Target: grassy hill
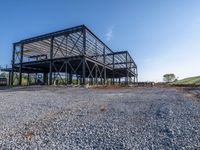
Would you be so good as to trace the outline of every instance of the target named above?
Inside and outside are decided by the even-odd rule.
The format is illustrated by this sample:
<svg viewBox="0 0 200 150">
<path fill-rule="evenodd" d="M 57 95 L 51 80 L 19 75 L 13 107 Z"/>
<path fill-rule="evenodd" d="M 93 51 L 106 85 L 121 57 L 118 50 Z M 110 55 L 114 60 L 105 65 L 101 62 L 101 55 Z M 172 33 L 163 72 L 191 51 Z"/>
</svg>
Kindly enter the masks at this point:
<svg viewBox="0 0 200 150">
<path fill-rule="evenodd" d="M 191 77 L 180 80 L 177 81 L 173 84 L 189 84 L 200 85 L 200 76 L 195 76 L 197 77 Z"/>
</svg>

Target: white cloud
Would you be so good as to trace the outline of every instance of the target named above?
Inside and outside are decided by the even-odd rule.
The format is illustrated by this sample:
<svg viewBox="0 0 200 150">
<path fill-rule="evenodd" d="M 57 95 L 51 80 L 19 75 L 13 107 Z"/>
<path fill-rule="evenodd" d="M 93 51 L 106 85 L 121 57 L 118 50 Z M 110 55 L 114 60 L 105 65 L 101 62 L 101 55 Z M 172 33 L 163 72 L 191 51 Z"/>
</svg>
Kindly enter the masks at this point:
<svg viewBox="0 0 200 150">
<path fill-rule="evenodd" d="M 115 27 L 115 25 L 110 26 L 107 30 L 107 33 L 105 35 L 107 41 L 111 41 L 111 40 L 113 37 L 113 31 Z"/>
</svg>

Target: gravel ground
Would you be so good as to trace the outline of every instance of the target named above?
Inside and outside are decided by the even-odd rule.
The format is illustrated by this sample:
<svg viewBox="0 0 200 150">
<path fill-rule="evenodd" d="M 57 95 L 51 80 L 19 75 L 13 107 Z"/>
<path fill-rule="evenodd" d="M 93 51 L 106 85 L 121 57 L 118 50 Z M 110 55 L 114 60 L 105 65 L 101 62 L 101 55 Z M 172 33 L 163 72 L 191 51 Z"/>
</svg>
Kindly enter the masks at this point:
<svg viewBox="0 0 200 150">
<path fill-rule="evenodd" d="M 143 88 L 121 89 L 92 89 L 80 88 L 34 87 L 36 88 L 10 89 L 0 91 L 0 149 L 44 149 L 48 150 L 53 149 L 76 149 L 74 150 L 85 149 L 89 150 L 92 149 L 200 149 L 200 101 L 187 94 L 172 88 Z"/>
</svg>

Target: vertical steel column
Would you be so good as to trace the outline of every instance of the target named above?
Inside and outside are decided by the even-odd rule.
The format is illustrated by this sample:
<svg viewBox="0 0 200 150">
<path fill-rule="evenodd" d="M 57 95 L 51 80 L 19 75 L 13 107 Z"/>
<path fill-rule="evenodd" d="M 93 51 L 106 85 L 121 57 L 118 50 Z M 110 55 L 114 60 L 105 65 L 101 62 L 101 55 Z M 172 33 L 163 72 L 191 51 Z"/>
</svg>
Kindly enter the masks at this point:
<svg viewBox="0 0 200 150">
<path fill-rule="evenodd" d="M 68 73 L 67 72 L 68 68 L 67 64 L 68 65 L 67 61 L 65 61 L 65 83 L 67 86 L 68 82 Z"/>
<path fill-rule="evenodd" d="M 51 73 L 53 74 L 53 80 L 52 84 L 54 84 L 55 86 L 56 82 L 56 72 Z"/>
<path fill-rule="evenodd" d="M 65 64 L 65 84 L 67 85 L 69 81 L 68 78 L 68 68 L 67 64 L 68 66 L 68 62 L 66 59 Z M 67 50 L 68 52 L 68 33 L 66 36 L 66 58 L 68 54 Z"/>
<path fill-rule="evenodd" d="M 104 84 L 106 84 L 106 69 L 105 65 L 106 61 L 105 51 L 105 47 L 104 45 L 103 52 L 103 58 L 104 66 L 103 64 L 104 70 Z"/>
<path fill-rule="evenodd" d="M 128 65 L 128 84 L 132 83 L 131 82 L 130 69 L 130 62 Z M 129 59 L 128 62 L 130 61 Z"/>
<path fill-rule="evenodd" d="M 134 67 L 134 84 L 136 81 L 136 69 Z"/>
<path fill-rule="evenodd" d="M 119 76 L 119 85 L 121 82 L 121 78 Z"/>
<path fill-rule="evenodd" d="M 51 43 L 50 48 L 50 67 L 49 65 L 50 69 L 49 74 L 50 72 L 49 77 L 49 85 L 52 85 L 52 76 L 53 62 L 53 47 L 54 37 L 51 37 L 51 41 L 50 45 Z"/>
<path fill-rule="evenodd" d="M 29 86 L 30 76 L 28 71 L 27 80 L 27 86 Z"/>
<path fill-rule="evenodd" d="M 43 73 L 43 83 L 45 86 L 46 82 L 46 73 Z"/>
<path fill-rule="evenodd" d="M 130 84 L 132 84 L 132 76 L 131 74 L 130 80 Z"/>
<path fill-rule="evenodd" d="M 97 65 L 96 63 L 95 70 L 95 84 L 98 84 L 97 77 Z M 98 56 L 97 49 L 97 40 L 95 40 L 95 49 L 96 59 L 96 61 L 98 57 L 97 54 Z"/>
<path fill-rule="evenodd" d="M 72 84 L 72 70 L 69 75 L 69 84 Z"/>
<path fill-rule="evenodd" d="M 8 84 L 10 87 L 11 83 L 11 71 L 9 71 L 9 79 Z"/>
<path fill-rule="evenodd" d="M 138 84 L 138 70 L 136 66 L 136 81 Z"/>
<path fill-rule="evenodd" d="M 23 60 L 23 52 L 24 50 L 23 43 L 21 44 L 20 57 L 20 70 L 19 74 L 20 72 L 19 77 L 19 84 L 21 87 L 22 83 L 22 70 L 23 64 L 22 66 Z"/>
<path fill-rule="evenodd" d="M 95 64 L 95 84 L 98 84 L 97 77 L 97 64 Z"/>
<path fill-rule="evenodd" d="M 113 85 L 115 81 L 114 80 L 114 69 L 115 65 L 114 62 L 115 64 L 114 60 L 114 56 L 115 56 L 113 52 L 113 59 L 112 60 L 113 64 L 113 68 L 112 79 L 112 83 Z"/>
<path fill-rule="evenodd" d="M 46 86 L 48 83 L 48 74 L 47 73 L 43 73 L 43 81 Z"/>
<path fill-rule="evenodd" d="M 125 84 L 128 84 L 128 76 L 129 78 L 128 71 L 128 53 L 126 51 L 126 75 Z"/>
<path fill-rule="evenodd" d="M 100 78 L 100 83 L 102 84 L 103 83 L 102 76 L 102 72 Z"/>
<path fill-rule="evenodd" d="M 82 84 L 81 83 L 81 76 L 79 74 L 78 79 L 78 85 Z"/>
<path fill-rule="evenodd" d="M 85 56 L 83 56 L 82 69 L 82 84 L 85 85 L 85 68 L 86 70 L 85 66 L 85 63 L 86 59 L 85 61 Z"/>
<path fill-rule="evenodd" d="M 17 45 L 13 44 L 13 49 L 12 62 L 12 66 L 11 79 L 11 84 L 13 87 L 14 83 L 14 72 L 15 62 L 15 58 L 16 46 Z"/>
<path fill-rule="evenodd" d="M 86 30 L 84 26 L 83 28 L 83 32 L 82 30 L 83 38 L 83 55 L 82 68 L 82 84 L 85 85 L 85 79 L 86 69 L 85 71 L 86 67 L 85 62 L 86 61 L 85 57 L 86 51 Z"/>
<path fill-rule="evenodd" d="M 92 77 L 90 77 L 89 80 L 89 84 L 92 85 Z"/>
<path fill-rule="evenodd" d="M 76 73 L 76 82 L 78 86 L 78 75 Z"/>
<path fill-rule="evenodd" d="M 35 83 L 33 84 L 37 84 L 37 79 L 38 75 L 39 74 L 35 73 Z"/>
</svg>

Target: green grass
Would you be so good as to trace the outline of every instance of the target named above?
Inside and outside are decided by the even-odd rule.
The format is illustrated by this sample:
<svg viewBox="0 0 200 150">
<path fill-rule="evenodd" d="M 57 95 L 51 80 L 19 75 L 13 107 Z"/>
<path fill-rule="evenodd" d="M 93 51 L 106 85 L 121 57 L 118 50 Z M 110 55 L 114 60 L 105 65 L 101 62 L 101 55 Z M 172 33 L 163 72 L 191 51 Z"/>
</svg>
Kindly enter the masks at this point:
<svg viewBox="0 0 200 150">
<path fill-rule="evenodd" d="M 173 83 L 176 84 L 189 84 L 200 85 L 200 76 L 195 76 L 197 77 L 191 77 L 180 80 L 179 80 Z"/>
</svg>

